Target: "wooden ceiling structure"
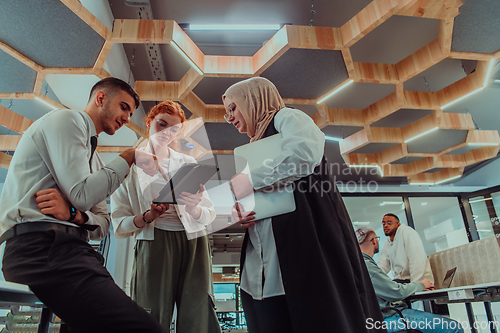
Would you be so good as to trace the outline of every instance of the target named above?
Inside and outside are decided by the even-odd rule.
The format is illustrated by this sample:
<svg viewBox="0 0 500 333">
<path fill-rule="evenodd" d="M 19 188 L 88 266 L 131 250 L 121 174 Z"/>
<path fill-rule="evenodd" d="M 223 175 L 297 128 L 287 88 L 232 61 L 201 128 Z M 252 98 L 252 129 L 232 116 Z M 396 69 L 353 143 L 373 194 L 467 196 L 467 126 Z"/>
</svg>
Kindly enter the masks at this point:
<svg viewBox="0 0 500 333">
<path fill-rule="evenodd" d="M 59 0 L 103 38 L 105 42 L 92 68 L 49 68 L 41 66 L 6 44 L 0 42 L 0 49 L 37 72 L 33 93 L 0 93 L 0 99 L 38 99 L 57 108 L 65 107 L 41 93 L 44 77 L 48 74 L 90 74 L 102 78 L 110 76 L 102 67 L 114 43 L 159 44 L 172 44 L 194 64 L 179 81 L 136 81 L 135 88 L 143 101 L 155 101 L 167 99 L 178 101 L 193 114 L 192 119 L 199 118 L 188 131 L 192 133 L 205 122 L 223 123 L 225 111 L 223 105 L 206 104 L 192 91 L 204 77 L 248 78 L 261 75 L 289 49 L 334 50 L 341 52 L 349 78 L 340 84 L 330 87 L 327 93 L 316 99 L 286 98 L 284 103 L 298 105 L 315 105 L 318 111 L 311 117 L 320 128 L 330 125 L 364 127 L 361 131 L 340 140 L 340 151 L 346 163 L 352 166 L 377 166 L 384 177 L 407 177 L 409 183 L 435 184 L 461 176 L 465 167 L 498 156 L 500 138 L 496 130 L 477 130 L 470 114 L 448 113 L 442 111 L 446 106 L 485 87 L 495 59 L 500 58 L 500 51 L 491 54 L 451 51 L 454 18 L 459 14 L 460 0 L 374 0 L 340 28 L 308 26 L 285 25 L 264 45 L 252 56 L 231 56 L 205 55 L 180 26 L 174 20 L 152 20 L 116 19 L 112 32 L 77 0 Z M 352 60 L 350 48 L 394 15 L 435 19 L 439 21 L 437 38 L 417 51 L 395 64 L 356 62 Z M 448 58 L 472 60 L 478 60 L 476 70 L 462 79 L 436 92 L 410 91 L 404 90 L 403 83 Z M 395 85 L 395 92 L 363 109 L 329 108 L 323 99 L 351 82 Z M 409 153 L 407 142 L 437 129 L 446 130 L 467 131 L 466 141 L 436 153 Z M 432 110 L 431 114 L 401 128 L 373 127 L 369 125 L 402 109 Z M 31 125 L 32 121 L 0 105 L 0 125 L 21 134 Z M 392 147 L 375 154 L 354 152 L 372 143 L 395 143 Z M 0 149 L 14 151 L 20 137 L 4 135 L 0 137 Z M 233 151 L 209 151 L 200 147 L 189 153 L 199 157 L 208 153 L 221 154 Z M 140 136 L 146 137 L 147 133 L 133 122 L 127 126 Z M 0 166 L 8 168 L 11 156 L 0 152 Z M 391 163 L 405 157 L 420 157 L 417 161 L 406 164 L 395 164 Z M 100 152 L 121 152 L 127 147 L 99 147 Z M 478 147 L 460 154 L 446 154 L 468 146 Z"/>
</svg>

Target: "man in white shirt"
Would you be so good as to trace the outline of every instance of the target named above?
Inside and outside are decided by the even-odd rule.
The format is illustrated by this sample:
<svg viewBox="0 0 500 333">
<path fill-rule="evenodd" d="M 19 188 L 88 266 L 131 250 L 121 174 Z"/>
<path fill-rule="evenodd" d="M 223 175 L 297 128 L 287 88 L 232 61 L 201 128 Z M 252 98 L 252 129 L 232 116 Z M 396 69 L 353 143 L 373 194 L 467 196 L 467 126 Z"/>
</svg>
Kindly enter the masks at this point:
<svg viewBox="0 0 500 333">
<path fill-rule="evenodd" d="M 83 111 L 69 110 L 54 110 L 34 122 L 23 134 L 10 165 L 0 200 L 0 242 L 6 241 L 2 270 L 6 280 L 28 285 L 35 295 L 70 327 L 72 332 L 166 332 L 151 316 L 128 297 L 115 283 L 103 264 L 104 258 L 87 243 L 88 239 L 100 240 L 108 233 L 110 220 L 105 199 L 115 191 L 128 174 L 132 164 L 153 157 L 132 148 L 127 150 L 109 164 L 104 165 L 95 151 L 97 135 L 103 132 L 111 135 L 129 121 L 134 109 L 140 105 L 139 95 L 125 82 L 115 78 L 105 78 L 92 87 L 88 104 Z M 144 167 L 146 173 L 156 174 L 156 163 L 150 163 Z"/>
<path fill-rule="evenodd" d="M 382 224 L 384 232 L 388 239 L 381 251 L 379 258 L 378 265 L 386 274 L 392 269 L 394 273 L 394 279 L 401 282 L 405 281 L 410 282 L 420 281 L 426 279 L 434 284 L 434 279 L 426 253 L 419 235 L 413 228 L 401 224 L 398 217 L 395 214 L 389 213 L 383 216 Z"/>
</svg>

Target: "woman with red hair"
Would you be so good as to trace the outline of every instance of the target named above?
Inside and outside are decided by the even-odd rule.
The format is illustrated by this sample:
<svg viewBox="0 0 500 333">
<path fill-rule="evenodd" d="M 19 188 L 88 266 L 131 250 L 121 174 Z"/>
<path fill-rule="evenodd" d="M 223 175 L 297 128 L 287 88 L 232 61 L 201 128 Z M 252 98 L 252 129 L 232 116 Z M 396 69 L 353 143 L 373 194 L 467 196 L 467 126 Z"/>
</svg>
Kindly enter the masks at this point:
<svg viewBox="0 0 500 333">
<path fill-rule="evenodd" d="M 179 104 L 168 100 L 154 106 L 146 117 L 146 124 L 149 129 L 149 139 L 143 149 L 155 155 L 160 166 L 160 172 L 153 177 L 148 176 L 139 168 L 133 166 L 128 176 L 117 191 L 111 196 L 111 216 L 116 238 L 124 238 L 134 236 L 136 240 L 135 253 L 131 284 L 131 298 L 144 308 L 168 330 L 171 325 L 175 303 L 177 307 L 177 331 L 198 333 L 203 332 L 220 332 L 220 328 L 214 308 L 211 260 L 207 235 L 188 240 L 186 232 L 191 233 L 202 232 L 215 218 L 214 208 L 202 186 L 196 194 L 182 193 L 178 200 L 183 205 L 153 204 L 152 201 L 170 178 L 185 163 L 197 163 L 193 157 L 176 151 L 169 146 L 179 134 L 186 119 L 184 113 Z"/>
</svg>

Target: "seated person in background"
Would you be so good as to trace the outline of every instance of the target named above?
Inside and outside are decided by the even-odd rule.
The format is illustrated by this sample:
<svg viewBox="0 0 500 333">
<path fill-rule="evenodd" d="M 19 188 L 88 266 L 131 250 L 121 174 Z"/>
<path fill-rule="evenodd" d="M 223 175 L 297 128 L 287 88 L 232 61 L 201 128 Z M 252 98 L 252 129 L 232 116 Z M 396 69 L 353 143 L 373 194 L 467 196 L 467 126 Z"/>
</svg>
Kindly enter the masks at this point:
<svg viewBox="0 0 500 333">
<path fill-rule="evenodd" d="M 392 269 L 394 273 L 394 280 L 401 282 L 411 282 L 420 281 L 425 278 L 434 284 L 434 279 L 426 253 L 419 235 L 414 229 L 408 226 L 400 224 L 399 219 L 395 214 L 389 213 L 384 215 L 382 222 L 384 232 L 388 239 L 381 251 L 378 264 L 384 273 L 388 273 Z"/>
<path fill-rule="evenodd" d="M 463 330 L 457 321 L 438 315 L 408 308 L 406 304 L 402 300 L 415 293 L 425 290 L 433 289 L 434 285 L 426 279 L 405 284 L 392 281 L 381 269 L 376 263 L 373 258 L 374 254 L 379 253 L 379 238 L 372 227 L 361 227 L 356 230 L 356 235 L 368 272 L 385 319 L 384 320 L 388 333 L 401 331 L 405 328 L 404 324 L 397 313 L 392 310 L 383 310 L 387 307 L 394 307 L 400 310 L 405 318 L 409 328 L 417 329 L 425 333 L 436 332 L 463 332 Z"/>
</svg>

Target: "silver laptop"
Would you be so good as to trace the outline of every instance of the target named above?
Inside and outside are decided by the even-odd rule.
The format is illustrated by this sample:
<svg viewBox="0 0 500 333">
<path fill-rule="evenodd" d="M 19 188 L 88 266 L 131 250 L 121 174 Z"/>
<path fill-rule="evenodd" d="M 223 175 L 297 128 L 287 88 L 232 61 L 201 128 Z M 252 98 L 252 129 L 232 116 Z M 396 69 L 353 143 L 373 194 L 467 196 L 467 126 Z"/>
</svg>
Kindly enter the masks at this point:
<svg viewBox="0 0 500 333">
<path fill-rule="evenodd" d="M 256 220 L 262 219 L 294 211 L 296 207 L 293 192 L 293 188 L 290 184 L 289 186 L 280 188 L 279 191 L 269 192 L 258 191 L 251 195 L 238 201 L 243 205 L 245 211 L 254 211 Z M 279 143 L 281 138 L 281 134 L 277 134 L 270 137 L 238 147 L 234 150 L 235 164 L 237 173 L 244 173 L 248 174 L 257 169 L 265 165 L 267 159 L 272 159 L 282 153 Z M 217 213 L 230 214 L 230 209 L 236 202 L 228 181 L 208 190 L 208 194 L 214 204 Z"/>
</svg>

